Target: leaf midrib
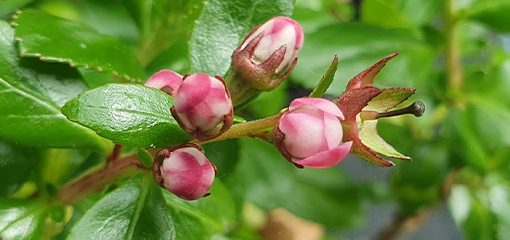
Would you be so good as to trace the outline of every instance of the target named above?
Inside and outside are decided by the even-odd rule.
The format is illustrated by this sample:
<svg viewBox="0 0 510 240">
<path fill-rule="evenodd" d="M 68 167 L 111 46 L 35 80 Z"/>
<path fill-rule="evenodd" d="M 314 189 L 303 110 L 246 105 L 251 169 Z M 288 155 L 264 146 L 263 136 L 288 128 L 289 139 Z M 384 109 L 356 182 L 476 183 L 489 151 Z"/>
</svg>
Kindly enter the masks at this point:
<svg viewBox="0 0 510 240">
<path fill-rule="evenodd" d="M 140 197 L 138 199 L 134 213 L 127 232 L 125 240 L 131 240 L 134 234 L 135 229 L 138 221 L 139 220 L 144 203 L 148 195 L 151 181 L 151 180 L 153 180 L 148 177 L 143 177 L 142 180 Z"/>
<path fill-rule="evenodd" d="M 154 118 L 158 119 L 162 119 L 171 122 L 175 121 L 175 119 L 149 112 L 147 112 L 136 110 L 129 109 L 115 108 L 101 106 L 93 105 L 84 105 L 80 106 L 83 108 L 94 109 L 102 109 L 111 111 L 115 111 L 119 112 L 135 114 L 145 116 Z"/>
<path fill-rule="evenodd" d="M 40 106 L 44 107 L 49 110 L 53 112 L 57 115 L 58 114 L 60 114 L 60 109 L 48 102 L 38 98 L 33 95 L 32 95 L 27 92 L 23 91 L 23 90 L 12 85 L 8 82 L 2 78 L 0 76 L 0 83 L 2 83 L 7 87 L 11 89 L 13 89 L 13 91 L 18 93 L 24 97 L 27 98 L 31 99 L 35 102 L 39 104 Z"/>
</svg>

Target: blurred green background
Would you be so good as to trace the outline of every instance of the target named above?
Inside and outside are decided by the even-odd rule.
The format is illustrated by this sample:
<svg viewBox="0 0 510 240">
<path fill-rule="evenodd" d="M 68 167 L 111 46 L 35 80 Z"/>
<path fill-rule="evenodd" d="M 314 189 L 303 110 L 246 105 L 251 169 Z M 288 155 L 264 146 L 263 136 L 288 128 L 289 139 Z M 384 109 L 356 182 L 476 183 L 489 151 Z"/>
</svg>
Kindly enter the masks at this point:
<svg viewBox="0 0 510 240">
<path fill-rule="evenodd" d="M 292 98 L 307 95 L 327 69 L 335 53 L 340 58 L 335 80 L 325 96 L 331 100 L 343 92 L 348 80 L 386 55 L 400 50 L 400 55 L 389 63 L 375 80 L 375 87 L 412 87 L 418 90 L 409 101 L 422 100 L 426 106 L 426 113 L 420 118 L 402 116 L 379 121 L 378 129 L 382 137 L 402 153 L 413 158 L 413 162 L 397 162 L 394 168 L 380 168 L 354 156 L 344 159 L 336 169 L 298 171 L 285 162 L 274 148 L 257 141 L 248 139 L 205 145 L 208 155 L 219 167 L 219 177 L 227 186 L 240 210 L 244 201 L 254 204 L 257 209 L 268 211 L 283 206 L 297 216 L 319 223 L 326 228 L 326 239 L 510 239 L 510 0 L 297 0 L 292 17 L 302 25 L 305 33 L 305 42 L 296 67 L 288 80 L 276 90 L 262 95 L 237 114 L 249 119 L 267 117 L 286 107 Z M 126 0 L 0 0 L 0 17 L 8 21 L 16 8 L 30 7 L 89 26 L 97 32 L 117 38 L 133 53 L 148 77 L 160 69 L 171 69 L 183 74 L 193 71 L 189 47 L 193 26 L 206 6 L 200 1 L 171 1 L 157 8 L 147 20 L 141 12 L 130 11 L 146 1 Z M 90 88 L 121 80 L 113 75 L 80 68 L 80 73 Z M 0 156 L 6 160 L 15 147 L 2 142 L 0 146 Z M 257 239 L 256 234 L 241 228 L 234 239 Z M 77 170 L 78 162 L 63 164 Z M 250 224 L 252 214 L 239 220 Z M 2 189 L 7 196 L 16 190 Z M 0 172 L 9 172 L 9 168 L 1 167 Z M 60 182 L 69 177 L 61 174 Z M 22 153 L 21 158 L 30 158 Z"/>
</svg>

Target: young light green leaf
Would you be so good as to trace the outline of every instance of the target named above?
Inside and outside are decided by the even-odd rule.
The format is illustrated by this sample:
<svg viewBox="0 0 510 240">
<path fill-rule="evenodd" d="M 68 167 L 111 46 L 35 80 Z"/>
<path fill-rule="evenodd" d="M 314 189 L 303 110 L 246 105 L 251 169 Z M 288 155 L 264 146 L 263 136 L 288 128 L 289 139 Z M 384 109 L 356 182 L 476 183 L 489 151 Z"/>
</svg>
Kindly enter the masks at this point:
<svg viewBox="0 0 510 240">
<path fill-rule="evenodd" d="M 117 189 L 105 196 L 86 212 L 82 219 L 77 222 L 67 239 L 70 240 L 79 240 L 83 239 L 92 240 L 101 240 L 105 239 L 118 240 L 150 240 L 154 239 L 169 240 L 176 239 L 174 225 L 165 204 L 160 187 L 156 185 L 151 175 L 147 173 L 143 173 L 133 177 Z"/>
<path fill-rule="evenodd" d="M 123 45 L 116 38 L 99 34 L 89 27 L 79 23 L 73 22 L 55 17 L 34 9 L 26 9 L 15 18 L 16 30 L 16 38 L 19 39 L 19 48 L 20 54 L 24 57 L 37 57 L 43 61 L 67 63 L 73 66 L 96 69 L 99 71 L 111 71 L 115 74 L 128 79 L 140 80 L 146 78 L 143 70 L 139 65 L 130 50 Z M 46 24 L 32 24 L 35 22 L 43 22 Z"/>
<path fill-rule="evenodd" d="M 173 99 L 162 91 L 140 85 L 122 84 L 111 84 L 82 93 L 79 97 L 70 101 L 62 108 L 62 112 L 71 120 L 88 127 L 95 131 L 100 135 L 122 145 L 145 148 L 164 147 L 189 141 L 190 137 L 182 130 L 170 113 L 170 109 L 173 105 Z"/>
<path fill-rule="evenodd" d="M 330 66 L 322 77 L 317 85 L 314 90 L 310 93 L 309 97 L 313 97 L 318 98 L 322 97 L 326 92 L 329 87 L 334 80 L 334 78 L 338 65 L 338 56 L 335 55 L 335 56 Z"/>
<path fill-rule="evenodd" d="M 83 147 L 94 148 L 103 153 L 108 148 L 108 144 L 91 130 L 69 121 L 61 114 L 60 109 L 65 103 L 87 89 L 76 70 L 64 65 L 53 63 L 44 63 L 34 59 L 20 59 L 14 45 L 14 31 L 7 23 L 0 21 L 0 127 L 0 137 L 15 142 L 28 146 L 43 147 Z"/>
<path fill-rule="evenodd" d="M 193 72 L 202 72 L 212 75 L 218 75 L 223 76 L 228 71 L 231 61 L 231 56 L 233 52 L 251 29 L 275 16 L 292 16 L 294 0 L 246 0 L 234 1 L 212 0 L 207 2 L 193 30 L 190 46 L 190 57 Z"/>
</svg>

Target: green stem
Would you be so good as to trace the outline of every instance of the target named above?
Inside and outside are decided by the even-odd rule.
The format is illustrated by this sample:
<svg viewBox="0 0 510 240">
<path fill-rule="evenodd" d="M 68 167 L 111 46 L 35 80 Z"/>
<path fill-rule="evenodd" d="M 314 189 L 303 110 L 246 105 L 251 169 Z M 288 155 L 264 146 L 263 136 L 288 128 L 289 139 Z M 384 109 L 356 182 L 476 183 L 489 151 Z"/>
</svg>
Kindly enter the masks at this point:
<svg viewBox="0 0 510 240">
<path fill-rule="evenodd" d="M 456 31 L 457 21 L 456 13 L 453 5 L 455 0 L 444 0 L 444 19 L 445 27 L 446 45 L 445 54 L 447 69 L 448 84 L 450 89 L 454 93 L 459 92 L 462 86 L 463 82 L 463 76 L 461 63 L 460 59 L 459 48 L 459 43 L 457 37 Z"/>
<path fill-rule="evenodd" d="M 72 182 L 71 182 L 59 189 L 58 198 L 62 203 L 69 205 L 73 204 L 94 194 L 102 190 L 106 186 L 113 183 L 122 177 L 129 176 L 135 172 L 145 168 L 136 156 L 136 153 L 113 161 L 108 161 L 104 167 L 98 170 L 87 174 Z"/>
<path fill-rule="evenodd" d="M 284 110 L 281 111 L 281 112 L 273 116 L 266 118 L 248 122 L 240 124 L 233 125 L 230 129 L 221 135 L 217 138 L 205 142 L 201 142 L 202 144 L 205 143 L 225 140 L 243 137 L 259 137 L 263 134 L 260 133 L 267 133 L 270 129 L 274 127 Z"/>
</svg>

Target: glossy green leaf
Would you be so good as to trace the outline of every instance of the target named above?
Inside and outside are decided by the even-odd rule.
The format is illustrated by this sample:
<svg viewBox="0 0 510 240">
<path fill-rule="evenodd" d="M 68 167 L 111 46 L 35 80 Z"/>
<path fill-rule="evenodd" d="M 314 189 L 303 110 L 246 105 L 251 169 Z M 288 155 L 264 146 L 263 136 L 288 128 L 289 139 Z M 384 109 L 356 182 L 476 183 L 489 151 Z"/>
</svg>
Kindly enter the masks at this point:
<svg viewBox="0 0 510 240">
<path fill-rule="evenodd" d="M 292 16 L 294 0 L 246 0 L 234 1 L 212 0 L 205 5 L 199 18 L 194 27 L 190 44 L 190 56 L 192 72 L 202 72 L 212 75 L 217 75 L 224 76 L 229 69 L 231 61 L 231 56 L 233 52 L 244 38 L 246 34 L 258 25 L 262 24 L 266 21 L 275 16 Z"/>
<path fill-rule="evenodd" d="M 188 201 L 179 198 L 167 191 L 163 190 L 163 193 L 173 220 L 175 225 L 176 235 L 176 239 L 185 239 L 189 240 L 210 239 L 209 237 L 216 233 L 223 233 L 227 232 L 233 228 L 235 224 L 235 210 L 233 200 L 226 186 L 220 180 L 216 179 L 209 191 L 212 195 L 195 201 Z"/>
<path fill-rule="evenodd" d="M 0 139 L 0 197 L 4 197 L 9 196 L 18 190 L 24 182 L 30 178 L 36 168 L 36 163 L 41 154 L 38 150 L 21 146 L 4 141 Z"/>
<path fill-rule="evenodd" d="M 298 169 L 283 158 L 275 147 L 259 140 L 251 139 L 242 139 L 241 161 L 238 166 L 234 175 L 227 183 L 235 194 L 244 194 L 245 201 L 254 203 L 266 210 L 270 210 L 282 207 L 287 209 L 294 214 L 305 219 L 320 223 L 331 229 L 338 229 L 356 226 L 362 219 L 362 198 L 358 188 L 337 168 L 317 169 L 308 168 Z"/>
<path fill-rule="evenodd" d="M 308 89 L 314 89 L 317 82 L 331 64 L 331 58 L 337 55 L 339 59 L 337 72 L 335 76 L 335 80 L 328 89 L 327 93 L 338 96 L 344 92 L 347 82 L 353 77 L 384 57 L 399 50 L 399 55 L 386 66 L 376 78 L 374 86 L 395 87 L 417 87 L 421 85 L 427 86 L 429 79 L 427 78 L 436 55 L 434 51 L 418 39 L 414 37 L 412 31 L 401 29 L 395 29 L 391 30 L 359 23 L 336 23 L 325 26 L 312 33 L 305 34 L 305 42 L 299 55 L 297 64 L 291 75 L 291 81 Z"/>
<path fill-rule="evenodd" d="M 95 69 L 99 71 L 110 71 L 124 78 L 138 80 L 145 79 L 145 75 L 142 68 L 138 64 L 130 50 L 120 43 L 116 38 L 99 34 L 88 26 L 78 23 L 58 18 L 36 10 L 30 9 L 26 9 L 15 18 L 16 28 L 16 38 L 19 39 L 19 52 L 24 57 L 37 57 L 44 61 L 66 63 L 74 66 Z M 35 22 L 44 22 L 44 24 L 32 24 Z"/>
<path fill-rule="evenodd" d="M 317 85 L 309 96 L 310 97 L 314 97 L 319 98 L 323 96 L 326 92 L 329 87 L 334 80 L 334 78 L 338 65 L 338 56 L 335 55 L 335 56 L 331 64 L 324 75 L 322 77 Z"/>
<path fill-rule="evenodd" d="M 60 111 L 60 107 L 86 89 L 85 85 L 76 71 L 64 65 L 53 63 L 44 63 L 34 59 L 20 59 L 14 45 L 14 33 L 12 29 L 7 23 L 0 21 L 0 127 L 0 137 L 20 144 L 39 147 L 85 147 L 98 149 L 102 152 L 109 147 L 104 140 L 88 129 L 67 120 Z"/>
<path fill-rule="evenodd" d="M 79 97 L 70 101 L 62 108 L 62 112 L 71 120 L 93 129 L 101 136 L 123 145 L 145 148 L 164 147 L 189 141 L 190 137 L 181 129 L 170 113 L 170 109 L 173 105 L 173 99 L 163 92 L 155 89 L 139 85 L 123 84 L 111 84 L 82 93 Z"/>
<path fill-rule="evenodd" d="M 139 240 L 166 239 L 175 239 L 175 233 L 174 224 L 166 207 L 160 188 L 154 181 L 149 173 L 143 173 L 133 177 L 117 189 L 105 196 L 90 209 L 85 214 L 73 228 L 67 240 L 87 239 L 92 240 L 108 239 L 115 240 L 135 239 Z"/>
<path fill-rule="evenodd" d="M 45 225 L 45 220 L 48 215 L 48 207 L 42 200 L 26 199 L 14 199 L 0 198 L 0 235 L 3 240 L 16 240 L 20 239 L 27 240 L 36 240 L 41 239 Z"/>
<path fill-rule="evenodd" d="M 206 157 L 216 166 L 218 171 L 216 177 L 220 178 L 228 174 L 232 173 L 236 166 L 239 160 L 240 154 L 240 144 L 238 139 L 233 139 L 229 140 L 207 143 L 202 146 L 205 152 Z"/>
<path fill-rule="evenodd" d="M 466 17 L 480 22 L 484 24 L 497 31 L 510 32 L 510 15 L 507 13 L 510 12 L 510 1 L 490 0 L 482 0 L 474 4 L 468 9 L 463 13 Z"/>
</svg>

